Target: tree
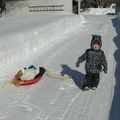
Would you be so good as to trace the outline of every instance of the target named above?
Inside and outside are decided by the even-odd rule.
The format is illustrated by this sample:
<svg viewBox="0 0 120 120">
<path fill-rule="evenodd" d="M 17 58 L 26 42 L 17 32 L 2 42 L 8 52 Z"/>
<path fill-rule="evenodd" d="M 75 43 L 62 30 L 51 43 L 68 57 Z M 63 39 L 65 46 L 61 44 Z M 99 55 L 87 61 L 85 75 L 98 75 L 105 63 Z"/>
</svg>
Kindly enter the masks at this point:
<svg viewBox="0 0 120 120">
<path fill-rule="evenodd" d="M 116 14 L 120 13 L 120 1 L 116 1 L 116 11 L 115 9 Z"/>
<path fill-rule="evenodd" d="M 101 7 L 105 7 L 103 8 L 107 7 L 111 7 L 109 6 L 114 3 L 114 4 L 119 1 L 120 1 L 120 0 L 82 0 L 81 4 L 81 8 L 88 8 L 92 7 L 94 8 Z"/>
</svg>

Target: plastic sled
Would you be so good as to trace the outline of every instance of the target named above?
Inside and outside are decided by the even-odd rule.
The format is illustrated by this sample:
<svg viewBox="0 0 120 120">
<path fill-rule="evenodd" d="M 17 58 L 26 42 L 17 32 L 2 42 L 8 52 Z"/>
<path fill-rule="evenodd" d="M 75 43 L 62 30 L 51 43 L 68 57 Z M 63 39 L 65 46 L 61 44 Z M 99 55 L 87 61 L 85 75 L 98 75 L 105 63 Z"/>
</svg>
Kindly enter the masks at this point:
<svg viewBox="0 0 120 120">
<path fill-rule="evenodd" d="M 19 70 L 18 72 L 13 79 L 12 83 L 16 86 L 22 86 L 34 84 L 41 80 L 46 70 L 44 68 L 40 67 L 40 73 L 38 73 L 34 79 L 28 80 L 21 80 L 19 77 Z"/>
</svg>

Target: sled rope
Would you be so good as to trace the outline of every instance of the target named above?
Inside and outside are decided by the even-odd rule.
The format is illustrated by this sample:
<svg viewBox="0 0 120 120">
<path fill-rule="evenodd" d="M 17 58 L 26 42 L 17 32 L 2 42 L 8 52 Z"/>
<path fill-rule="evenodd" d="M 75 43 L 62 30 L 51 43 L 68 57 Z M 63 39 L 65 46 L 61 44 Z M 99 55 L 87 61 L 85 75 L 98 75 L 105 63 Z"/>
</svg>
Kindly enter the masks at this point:
<svg viewBox="0 0 120 120">
<path fill-rule="evenodd" d="M 9 80 L 7 83 L 10 85 L 14 84 L 13 83 L 13 80 Z"/>
<path fill-rule="evenodd" d="M 49 71 L 50 70 L 46 70 L 46 74 L 49 78 L 50 77 L 54 79 L 65 80 L 70 79 L 70 76 L 67 75 L 63 76 L 57 74 Z"/>
<path fill-rule="evenodd" d="M 12 79 L 7 81 L 6 81 L 2 84 L 2 88 L 6 88 L 5 87 L 8 83 L 10 86 L 13 85 L 13 80 Z"/>
<path fill-rule="evenodd" d="M 63 76 L 56 73 L 50 71 L 46 69 L 46 70 L 45 74 L 49 77 L 55 79 L 62 80 L 66 80 L 71 78 L 71 77 L 67 75 Z M 3 83 L 3 88 L 7 85 L 11 86 L 12 84 L 13 86 L 13 79 L 11 79 Z"/>
</svg>

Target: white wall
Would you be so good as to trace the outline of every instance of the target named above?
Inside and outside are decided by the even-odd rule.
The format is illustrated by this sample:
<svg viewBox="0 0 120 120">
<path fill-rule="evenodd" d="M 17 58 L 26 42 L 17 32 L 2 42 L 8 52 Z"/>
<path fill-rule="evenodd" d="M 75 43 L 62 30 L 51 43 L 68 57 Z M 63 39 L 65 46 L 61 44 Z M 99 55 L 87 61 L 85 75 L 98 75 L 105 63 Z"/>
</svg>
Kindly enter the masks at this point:
<svg viewBox="0 0 120 120">
<path fill-rule="evenodd" d="M 72 12 L 72 0 L 63 0 L 65 5 L 65 11 L 73 13 Z"/>
</svg>

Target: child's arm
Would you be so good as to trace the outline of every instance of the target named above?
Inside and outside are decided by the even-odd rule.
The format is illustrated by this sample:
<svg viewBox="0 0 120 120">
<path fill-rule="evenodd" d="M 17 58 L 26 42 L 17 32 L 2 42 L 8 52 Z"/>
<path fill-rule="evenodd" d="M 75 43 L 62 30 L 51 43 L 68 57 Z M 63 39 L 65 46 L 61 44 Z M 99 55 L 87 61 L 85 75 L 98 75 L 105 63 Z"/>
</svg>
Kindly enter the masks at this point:
<svg viewBox="0 0 120 120">
<path fill-rule="evenodd" d="M 106 74 L 107 72 L 107 68 L 108 70 L 106 57 L 104 53 L 105 52 L 102 52 L 101 63 L 102 64 L 104 68 L 103 70 Z"/>
<path fill-rule="evenodd" d="M 84 61 L 86 60 L 87 56 L 87 52 L 84 53 L 84 54 L 79 57 L 77 62 L 76 63 L 76 67 L 79 67 L 79 64 Z"/>
</svg>

